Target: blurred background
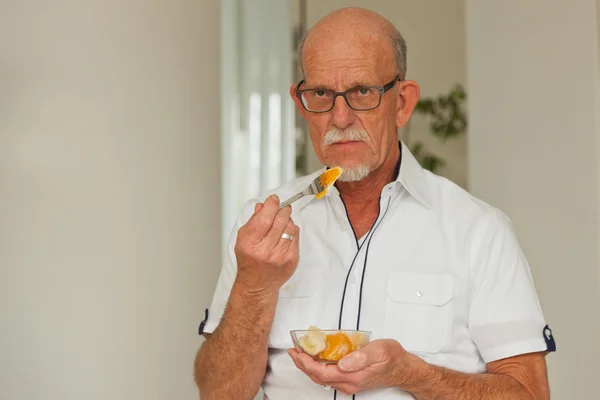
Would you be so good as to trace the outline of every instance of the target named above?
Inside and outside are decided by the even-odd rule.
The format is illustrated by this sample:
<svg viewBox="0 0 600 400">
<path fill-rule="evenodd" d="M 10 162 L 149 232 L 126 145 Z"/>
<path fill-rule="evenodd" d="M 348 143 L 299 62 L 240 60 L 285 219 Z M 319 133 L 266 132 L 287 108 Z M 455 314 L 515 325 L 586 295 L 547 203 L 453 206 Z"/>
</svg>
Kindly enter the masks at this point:
<svg viewBox="0 0 600 400">
<path fill-rule="evenodd" d="M 600 5 L 598 0 L 477 1 L 473 0 L 361 0 L 103 0 L 0 1 L 0 400 L 194 399 L 193 360 L 201 341 L 196 331 L 210 301 L 219 271 L 222 250 L 241 205 L 249 198 L 320 167 L 287 91 L 300 78 L 295 48 L 304 32 L 322 16 L 342 6 L 361 6 L 380 13 L 399 28 L 408 43 L 408 78 L 419 82 L 423 95 L 416 114 L 399 135 L 417 154 L 422 164 L 505 211 L 512 219 L 528 259 L 545 314 L 557 340 L 558 352 L 548 357 L 552 399 L 597 399 L 600 320 Z"/>
</svg>

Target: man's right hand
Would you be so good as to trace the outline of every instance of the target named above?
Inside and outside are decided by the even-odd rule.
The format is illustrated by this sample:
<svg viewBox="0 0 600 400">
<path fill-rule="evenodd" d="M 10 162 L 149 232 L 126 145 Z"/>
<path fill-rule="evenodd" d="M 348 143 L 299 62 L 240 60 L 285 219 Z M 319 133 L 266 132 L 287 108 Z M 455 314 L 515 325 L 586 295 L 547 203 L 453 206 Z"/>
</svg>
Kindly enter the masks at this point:
<svg viewBox="0 0 600 400">
<path fill-rule="evenodd" d="M 279 211 L 279 199 L 275 196 L 271 196 L 262 204 L 257 204 L 253 214 L 246 224 L 239 229 L 234 250 L 237 261 L 237 274 L 222 318 L 209 340 L 204 343 L 197 356 L 195 364 L 195 378 L 203 399 L 252 399 L 259 390 L 267 368 L 269 335 L 274 318 L 280 287 L 292 276 L 299 262 L 299 229 L 290 218 L 291 210 L 289 206 Z M 284 233 L 292 236 L 292 240 L 281 238 Z"/>
<path fill-rule="evenodd" d="M 247 223 L 239 229 L 235 249 L 238 270 L 236 281 L 244 290 L 255 293 L 274 294 L 292 276 L 299 262 L 299 228 L 295 225 L 290 217 L 291 213 L 291 206 L 279 210 L 279 198 L 273 194 L 263 204 L 259 203 L 255 206 L 255 211 Z M 284 233 L 292 235 L 292 240 L 281 238 Z"/>
</svg>

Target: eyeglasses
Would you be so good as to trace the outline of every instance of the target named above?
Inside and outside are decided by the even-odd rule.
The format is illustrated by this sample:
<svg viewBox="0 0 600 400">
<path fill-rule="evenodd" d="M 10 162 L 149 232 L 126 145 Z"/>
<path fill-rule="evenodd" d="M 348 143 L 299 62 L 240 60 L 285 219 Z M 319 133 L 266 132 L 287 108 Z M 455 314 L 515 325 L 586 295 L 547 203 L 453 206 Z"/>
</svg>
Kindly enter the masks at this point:
<svg viewBox="0 0 600 400">
<path fill-rule="evenodd" d="M 380 105 L 381 101 L 382 95 L 393 87 L 400 77 L 398 74 L 392 81 L 382 86 L 361 86 L 352 88 L 342 92 L 338 92 L 328 89 L 300 89 L 300 86 L 304 83 L 304 79 L 298 83 L 296 90 L 296 96 L 300 99 L 303 106 L 308 112 L 322 113 L 327 112 L 333 109 L 336 99 L 339 95 L 344 98 L 349 107 L 357 111 L 366 111 L 375 109 Z"/>
</svg>

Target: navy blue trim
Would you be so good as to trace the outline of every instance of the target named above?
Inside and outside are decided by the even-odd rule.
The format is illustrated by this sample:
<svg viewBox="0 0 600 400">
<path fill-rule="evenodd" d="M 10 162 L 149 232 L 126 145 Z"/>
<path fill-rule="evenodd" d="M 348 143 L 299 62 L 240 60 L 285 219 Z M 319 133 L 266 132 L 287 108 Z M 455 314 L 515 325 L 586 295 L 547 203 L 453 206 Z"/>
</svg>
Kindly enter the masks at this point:
<svg viewBox="0 0 600 400">
<path fill-rule="evenodd" d="M 341 302 L 339 318 L 338 325 L 338 329 L 342 329 L 341 328 L 342 317 L 346 291 L 350 273 L 351 273 L 354 264 L 360 252 L 362 246 L 359 245 L 357 237 L 353 227 L 352 227 L 347 209 L 345 204 L 340 194 L 340 198 L 344 207 L 349 224 L 350 225 L 354 235 L 357 248 L 355 255 L 352 261 L 346 277 Z"/>
<path fill-rule="evenodd" d="M 370 239 L 372 235 L 374 231 L 372 226 L 365 238 L 362 245 L 359 245 L 358 241 L 356 238 L 356 234 L 354 235 L 356 240 L 357 250 L 354 257 L 352 261 L 345 280 L 343 292 L 340 309 L 338 324 L 338 329 L 342 329 L 341 326 L 342 319 L 345 300 L 345 296 L 347 289 L 347 284 L 355 262 L 364 244 L 368 241 L 370 244 Z M 336 400 L 337 398 L 337 390 L 334 390 L 334 395 L 333 399 Z M 351 226 L 351 224 L 349 216 L 346 209 L 346 214 L 349 222 Z M 379 210 L 376 218 L 376 222 L 379 217 Z M 342 199 L 342 203 L 346 206 Z M 355 397 L 353 394 L 353 400 Z"/>
<path fill-rule="evenodd" d="M 373 229 L 373 232 L 369 240 L 367 245 L 361 280 L 359 295 L 359 299 L 358 312 L 357 319 L 356 330 L 360 330 L 360 320 L 362 308 L 362 296 L 366 270 L 367 268 L 368 254 L 373 235 L 385 217 L 389 209 L 391 198 L 389 196 L 386 209 L 381 219 Z"/>
<path fill-rule="evenodd" d="M 367 248 L 362 272 L 359 299 L 359 310 L 357 320 L 357 328 L 360 323 L 360 317 L 362 302 L 362 294 L 365 270 L 366 270 L 366 264 L 368 257 L 368 250 L 374 233 L 387 213 L 391 199 L 392 198 L 388 198 L 388 203 L 385 211 L 383 217 L 379 220 L 381 205 L 379 200 L 379 207 L 376 219 L 373 225 L 367 234 L 363 242 L 360 246 L 357 239 L 357 252 L 356 252 L 346 276 L 343 292 L 340 309 L 338 324 L 338 329 L 342 329 L 341 325 L 345 300 L 345 296 L 347 289 L 347 284 L 355 262 L 363 246 L 367 243 Z M 334 400 L 337 400 L 337 390 L 334 390 Z M 350 220 L 346 210 L 346 214 L 350 223 Z M 355 399 L 355 395 L 353 395 L 353 399 Z"/>
<path fill-rule="evenodd" d="M 367 244 L 366 251 L 361 278 L 361 281 L 359 293 L 359 300 L 356 330 L 360 330 L 360 320 L 362 308 L 362 296 L 366 270 L 367 268 L 368 254 L 371 242 L 375 232 L 385 217 L 389 209 L 391 198 L 388 198 L 388 203 L 385 211 L 381 219 L 373 228 Z M 355 400 L 356 398 L 356 394 L 353 394 L 352 399 Z M 379 210 L 377 219 L 379 218 Z M 334 394 L 334 400 L 336 397 Z"/>
<path fill-rule="evenodd" d="M 338 329 L 342 329 L 341 326 L 343 311 L 344 307 L 345 295 L 347 289 L 347 285 L 349 278 L 349 276 L 353 268 L 353 266 L 360 252 L 361 247 L 360 245 L 353 259 L 347 274 L 345 281 L 342 298 L 341 301 L 340 311 L 338 325 Z"/>
<path fill-rule="evenodd" d="M 361 279 L 361 283 L 359 295 L 359 305 L 356 328 L 358 331 L 360 324 L 360 318 L 362 306 L 362 297 L 363 287 L 369 248 L 374 232 L 383 220 L 389 209 L 391 198 L 388 198 L 388 203 L 383 216 L 379 222 L 378 221 L 380 214 L 380 197 L 379 202 L 379 208 L 375 223 L 368 232 L 362 245 L 359 244 L 357 236 L 352 226 L 345 202 L 340 193 L 340 198 L 344 207 L 348 221 L 350 225 L 354 235 L 357 247 L 357 251 L 352 261 L 346 277 L 341 302 L 338 325 L 338 329 L 342 329 L 341 326 L 346 290 L 347 292 L 347 284 L 355 262 L 364 244 L 367 243 L 365 258 Z M 394 180 L 397 180 L 400 172 L 402 157 L 402 147 L 401 142 L 399 142 L 400 154 L 396 167 L 395 166 Z M 334 395 L 333 399 L 337 400 L 337 390 L 334 390 Z M 355 400 L 356 395 L 352 395 L 352 399 Z"/>
<path fill-rule="evenodd" d="M 209 314 L 209 310 L 207 309 L 205 309 L 205 316 L 204 320 L 200 323 L 198 330 L 198 334 L 201 335 L 204 333 L 204 328 L 208 319 Z"/>
<path fill-rule="evenodd" d="M 399 175 L 401 166 L 402 158 L 402 146 L 400 140 L 399 143 L 400 154 L 399 157 L 397 164 L 395 168 L 394 180 L 397 180 Z"/>
<path fill-rule="evenodd" d="M 338 325 L 338 329 L 342 329 L 341 326 L 343 311 L 344 305 L 345 295 L 347 288 L 347 284 L 355 262 L 361 250 L 365 243 L 369 242 L 373 231 L 373 225 L 368 232 L 362 244 L 363 245 L 359 245 L 357 240 L 357 251 L 352 261 L 345 280 L 344 288 L 341 303 L 339 318 Z M 379 210 L 376 218 L 376 222 L 379 217 Z M 348 218 L 350 223 L 349 216 Z"/>
<path fill-rule="evenodd" d="M 347 208 L 345 203 L 340 193 L 340 199 L 344 207 L 345 212 L 350 226 L 352 230 L 355 240 L 357 248 L 357 251 L 359 251 L 361 246 L 359 246 L 359 242 L 355 231 L 351 223 Z"/>
<path fill-rule="evenodd" d="M 547 324 L 543 329 L 542 333 L 547 347 L 547 351 L 551 352 L 555 352 L 556 350 L 556 343 L 553 335 L 551 330 Z"/>
</svg>

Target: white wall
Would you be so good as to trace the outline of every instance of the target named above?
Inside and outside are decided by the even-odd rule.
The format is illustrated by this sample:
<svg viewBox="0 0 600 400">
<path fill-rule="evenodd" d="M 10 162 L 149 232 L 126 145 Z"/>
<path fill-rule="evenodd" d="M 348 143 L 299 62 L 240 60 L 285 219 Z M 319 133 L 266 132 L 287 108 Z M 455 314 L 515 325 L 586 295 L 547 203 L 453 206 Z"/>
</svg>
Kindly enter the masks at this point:
<svg viewBox="0 0 600 400">
<path fill-rule="evenodd" d="M 435 96 L 448 92 L 457 82 L 465 86 L 464 0 L 426 1 L 400 0 L 393 1 L 385 0 L 307 0 L 307 22 L 309 27 L 330 12 L 343 7 L 356 6 L 368 9 L 380 14 L 396 26 L 407 42 L 408 52 L 407 78 L 414 80 L 421 86 L 421 97 Z M 465 136 L 451 140 L 444 144 L 427 132 L 429 128 L 426 120 L 420 116 L 415 116 L 411 121 L 411 140 L 418 140 L 425 143 L 427 150 L 437 154 L 447 161 L 447 166 L 439 171 L 440 175 L 445 176 L 464 187 L 467 185 L 467 169 L 466 140 Z M 310 146 L 308 170 L 312 171 L 321 167 Z"/>
<path fill-rule="evenodd" d="M 599 258 L 599 231 L 600 149 L 598 145 L 600 131 L 596 115 L 600 108 L 596 0 L 575 0 L 549 3 L 545 0 L 489 2 L 470 0 L 467 4 L 467 67 L 470 92 L 469 179 L 472 192 L 506 211 L 513 221 L 529 261 L 545 314 L 557 340 L 558 352 L 548 357 L 553 399 L 589 399 L 597 397 L 597 385 L 600 327 Z"/>
<path fill-rule="evenodd" d="M 78 400 L 197 399 L 192 376 L 194 355 L 199 344 L 197 327 L 213 291 L 220 263 L 219 138 L 219 1 L 213 0 L 142 1 L 68 0 L 57 2 L 3 2 L 0 11 L 0 385 L 1 400 Z"/>
</svg>

